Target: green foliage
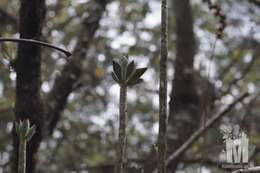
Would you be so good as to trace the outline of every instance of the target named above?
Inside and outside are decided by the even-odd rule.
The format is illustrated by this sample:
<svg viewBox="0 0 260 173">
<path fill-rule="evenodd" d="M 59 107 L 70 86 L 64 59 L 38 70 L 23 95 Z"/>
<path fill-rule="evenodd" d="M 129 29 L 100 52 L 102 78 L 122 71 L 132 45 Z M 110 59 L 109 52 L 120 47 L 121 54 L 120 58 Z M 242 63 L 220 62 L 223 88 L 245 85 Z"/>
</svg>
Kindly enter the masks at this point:
<svg viewBox="0 0 260 173">
<path fill-rule="evenodd" d="M 30 123 L 28 119 L 24 121 L 21 121 L 20 119 L 19 124 L 17 121 L 15 124 L 15 129 L 20 141 L 26 141 L 26 142 L 30 140 L 35 133 L 36 131 L 36 126 L 34 125 L 30 127 Z"/>
<path fill-rule="evenodd" d="M 18 162 L 19 160 L 18 167 L 18 172 L 21 173 L 25 173 L 26 171 L 26 147 L 27 143 L 32 137 L 35 133 L 36 131 L 36 127 L 35 125 L 31 126 L 29 121 L 28 119 L 24 121 L 15 122 L 15 130 L 18 136 L 19 140 L 19 153 Z"/>
<path fill-rule="evenodd" d="M 131 86 L 141 83 L 144 80 L 140 78 L 145 72 L 148 69 L 146 68 L 136 68 L 136 65 L 134 61 L 129 62 L 129 60 L 127 56 L 122 57 L 119 62 L 113 61 L 113 70 L 112 74 L 111 74 L 114 80 L 120 85 Z"/>
</svg>

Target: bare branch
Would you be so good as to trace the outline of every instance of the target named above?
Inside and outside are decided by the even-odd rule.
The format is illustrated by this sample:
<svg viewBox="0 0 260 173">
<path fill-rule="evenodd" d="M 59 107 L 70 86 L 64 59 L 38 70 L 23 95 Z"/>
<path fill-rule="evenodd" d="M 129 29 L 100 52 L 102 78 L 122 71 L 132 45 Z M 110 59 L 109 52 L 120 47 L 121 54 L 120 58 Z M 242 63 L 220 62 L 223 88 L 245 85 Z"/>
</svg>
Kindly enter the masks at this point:
<svg viewBox="0 0 260 173">
<path fill-rule="evenodd" d="M 221 111 L 215 115 L 210 119 L 208 121 L 204 126 L 199 129 L 192 135 L 190 137 L 181 147 L 169 156 L 166 163 L 168 164 L 173 161 L 186 151 L 199 137 L 211 127 L 221 118 L 233 109 L 234 106 L 246 98 L 250 94 L 247 92 L 243 94 L 235 100 L 229 105 Z"/>
<path fill-rule="evenodd" d="M 68 51 L 59 47 L 53 45 L 48 43 L 42 42 L 37 40 L 29 39 L 13 38 L 0 38 L 0 43 L 3 42 L 14 42 L 23 43 L 37 45 L 43 46 L 47 47 L 52 48 L 59 51 L 63 53 L 68 57 L 72 55 L 71 52 Z"/>
</svg>

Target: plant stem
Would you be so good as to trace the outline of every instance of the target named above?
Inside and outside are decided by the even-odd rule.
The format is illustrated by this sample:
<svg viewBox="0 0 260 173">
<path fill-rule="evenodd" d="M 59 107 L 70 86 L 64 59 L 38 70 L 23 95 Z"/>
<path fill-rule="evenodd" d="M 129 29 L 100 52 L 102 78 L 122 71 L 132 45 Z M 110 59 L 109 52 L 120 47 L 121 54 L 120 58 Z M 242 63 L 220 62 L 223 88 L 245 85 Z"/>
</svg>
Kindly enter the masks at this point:
<svg viewBox="0 0 260 173">
<path fill-rule="evenodd" d="M 24 140 L 20 140 L 19 147 L 19 159 L 18 172 L 21 173 L 25 173 L 26 171 L 26 141 Z"/>
<path fill-rule="evenodd" d="M 158 173 L 166 173 L 166 152 L 167 144 L 166 146 L 167 140 L 166 142 L 167 126 L 167 67 L 168 49 L 167 45 L 168 43 L 167 39 L 168 33 L 168 28 L 167 30 L 168 25 L 167 18 L 167 0 L 162 0 L 161 5 L 161 49 L 160 70 L 160 78 L 159 99 L 159 125 L 158 146 Z"/>
<path fill-rule="evenodd" d="M 127 116 L 127 102 L 126 104 L 127 96 L 127 86 L 121 85 L 120 88 L 119 113 L 119 134 L 118 153 L 118 160 L 117 164 L 116 173 L 125 173 L 126 171 L 127 158 L 126 157 L 126 134 Z"/>
</svg>

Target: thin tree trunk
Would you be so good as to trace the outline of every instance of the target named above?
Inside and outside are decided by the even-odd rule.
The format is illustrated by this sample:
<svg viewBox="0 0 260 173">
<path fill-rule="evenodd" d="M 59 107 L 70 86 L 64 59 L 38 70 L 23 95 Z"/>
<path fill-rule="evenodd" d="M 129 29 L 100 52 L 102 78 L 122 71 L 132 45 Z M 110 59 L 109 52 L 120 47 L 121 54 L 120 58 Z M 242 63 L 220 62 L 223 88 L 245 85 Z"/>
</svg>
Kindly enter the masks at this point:
<svg viewBox="0 0 260 173">
<path fill-rule="evenodd" d="M 127 97 L 127 87 L 123 85 L 121 85 L 120 88 L 120 98 L 119 102 L 120 106 L 119 111 L 119 134 L 118 153 L 118 159 L 117 164 L 116 173 L 126 173 L 127 160 L 126 155 L 126 135 L 127 117 L 127 101 L 126 103 Z"/>
<path fill-rule="evenodd" d="M 168 25 L 167 18 L 167 0 L 162 0 L 161 11 L 161 50 L 160 71 L 160 79 L 159 100 L 159 126 L 158 147 L 158 172 L 161 173 L 166 173 L 166 166 L 165 162 L 166 158 L 166 147 L 167 149 L 166 143 L 167 123 L 167 65 L 168 49 L 167 45 L 168 39 L 167 41 L 167 36 L 168 28 L 167 30 Z"/>
<path fill-rule="evenodd" d="M 16 59 L 14 63 L 14 67 L 17 75 L 16 80 L 16 88 L 15 111 L 15 116 L 16 120 L 21 119 L 29 119 L 31 123 L 36 125 L 36 134 L 32 138 L 27 144 L 26 159 L 26 173 L 34 173 L 36 164 L 36 154 L 42 139 L 42 129 L 44 121 L 43 116 L 43 107 L 41 101 L 40 95 L 41 75 L 41 64 L 40 47 L 36 45 L 32 45 L 20 43 L 18 47 L 18 54 Z M 22 38 L 40 40 L 41 36 L 41 32 L 45 14 L 45 0 L 21 0 L 20 14 L 19 23 L 20 24 L 19 29 L 20 37 Z M 18 173 L 18 163 L 19 145 L 19 141 L 14 129 L 13 130 L 13 143 L 14 147 L 12 155 L 13 162 L 12 171 L 14 173 Z"/>
</svg>

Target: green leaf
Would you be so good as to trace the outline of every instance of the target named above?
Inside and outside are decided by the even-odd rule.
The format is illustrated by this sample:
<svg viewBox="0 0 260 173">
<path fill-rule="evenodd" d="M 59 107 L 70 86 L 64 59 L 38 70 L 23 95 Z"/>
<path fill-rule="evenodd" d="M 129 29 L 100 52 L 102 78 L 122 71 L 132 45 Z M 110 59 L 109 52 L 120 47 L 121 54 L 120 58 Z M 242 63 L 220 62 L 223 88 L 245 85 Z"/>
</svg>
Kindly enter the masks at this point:
<svg viewBox="0 0 260 173">
<path fill-rule="evenodd" d="M 19 136 L 19 131 L 20 127 L 19 129 L 19 123 L 17 122 L 15 122 L 15 128 L 17 136 Z"/>
<path fill-rule="evenodd" d="M 24 138 L 27 134 L 30 128 L 30 123 L 28 119 L 27 120 L 20 122 L 22 123 L 22 127 L 21 132 L 22 136 L 24 136 Z"/>
<path fill-rule="evenodd" d="M 120 83 L 119 79 L 117 77 L 113 71 L 111 74 L 111 75 L 114 80 L 118 83 Z"/>
<path fill-rule="evenodd" d="M 138 68 L 140 69 L 136 69 L 135 73 L 133 75 L 129 80 L 129 83 L 131 83 L 138 80 L 145 72 L 147 69 L 148 68 Z"/>
<path fill-rule="evenodd" d="M 28 132 L 26 136 L 26 140 L 29 141 L 35 133 L 36 131 L 36 127 L 34 124 L 28 131 Z"/>
<path fill-rule="evenodd" d="M 119 63 L 121 67 L 125 67 L 126 69 L 128 62 L 128 56 L 122 56 L 124 57 L 120 58 Z"/>
<path fill-rule="evenodd" d="M 114 73 L 119 81 L 122 81 L 122 77 L 121 72 L 122 70 L 119 64 L 115 61 L 113 61 L 113 69 Z"/>
<path fill-rule="evenodd" d="M 140 83 L 143 82 L 143 79 L 138 79 L 135 81 L 127 83 L 129 84 L 127 85 L 132 86 Z"/>
<path fill-rule="evenodd" d="M 26 132 L 27 134 L 27 130 L 28 129 L 24 128 L 24 124 L 23 123 L 19 124 L 21 125 L 19 129 L 19 135 L 21 139 L 24 139 Z"/>
<path fill-rule="evenodd" d="M 129 57 L 125 56 L 121 58 L 119 62 L 121 68 L 121 72 L 122 82 L 126 80 L 127 67 L 128 63 L 128 58 Z"/>
<path fill-rule="evenodd" d="M 28 132 L 30 128 L 30 122 L 27 118 L 27 120 L 25 120 L 24 124 L 26 125 L 24 125 Z"/>
<path fill-rule="evenodd" d="M 132 62 L 128 64 L 127 69 L 127 73 L 126 74 L 127 78 L 129 78 L 135 70 L 135 65 L 134 61 L 130 61 Z"/>
</svg>

